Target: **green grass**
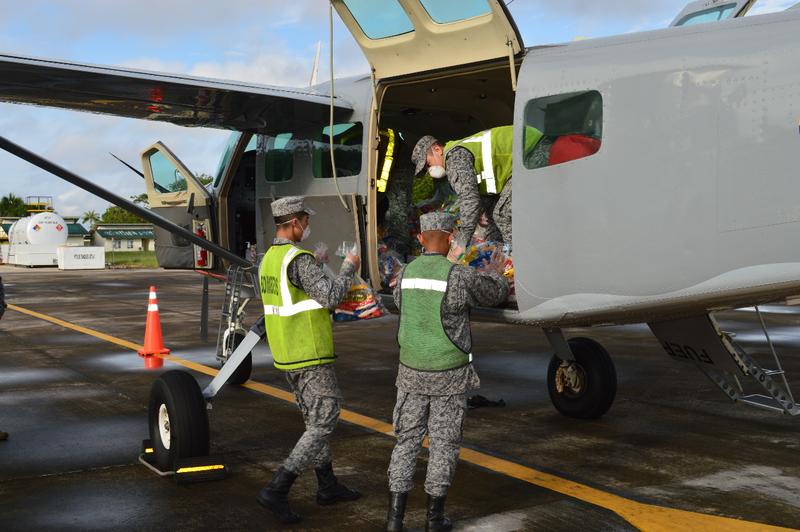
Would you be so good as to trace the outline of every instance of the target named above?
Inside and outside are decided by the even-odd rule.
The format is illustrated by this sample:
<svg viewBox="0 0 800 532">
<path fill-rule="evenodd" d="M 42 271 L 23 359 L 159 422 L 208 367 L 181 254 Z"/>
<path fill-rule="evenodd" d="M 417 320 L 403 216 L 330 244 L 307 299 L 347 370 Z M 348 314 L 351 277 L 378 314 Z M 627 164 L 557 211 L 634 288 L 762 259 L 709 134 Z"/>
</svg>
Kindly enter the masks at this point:
<svg viewBox="0 0 800 532">
<path fill-rule="evenodd" d="M 139 268 L 158 268 L 155 251 L 132 251 L 130 252 L 117 250 L 113 252 L 109 251 L 106 252 L 106 262 L 112 267 Z"/>
</svg>

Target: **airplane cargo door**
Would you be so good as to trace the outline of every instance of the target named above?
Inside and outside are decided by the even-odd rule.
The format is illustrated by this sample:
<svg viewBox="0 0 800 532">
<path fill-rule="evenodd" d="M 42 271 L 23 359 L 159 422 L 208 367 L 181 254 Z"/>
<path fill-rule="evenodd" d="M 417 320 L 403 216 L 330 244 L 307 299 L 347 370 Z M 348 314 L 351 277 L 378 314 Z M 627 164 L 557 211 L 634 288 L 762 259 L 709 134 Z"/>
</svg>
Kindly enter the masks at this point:
<svg viewBox="0 0 800 532">
<path fill-rule="evenodd" d="M 522 40 L 513 20 L 504 3 L 499 0 L 462 0 L 457 2 L 436 0 L 331 0 L 341 18 L 361 48 L 379 81 L 390 78 L 517 55 L 525 49 Z"/>
<path fill-rule="evenodd" d="M 142 160 L 150 208 L 158 214 L 206 239 L 213 241 L 211 220 L 212 204 L 212 197 L 206 189 L 175 155 L 162 142 L 157 142 L 142 152 Z M 193 245 L 185 239 L 159 227 L 155 227 L 155 241 L 156 255 L 159 265 L 164 268 L 177 269 L 209 269 L 213 267 L 213 257 L 209 252 Z"/>
</svg>

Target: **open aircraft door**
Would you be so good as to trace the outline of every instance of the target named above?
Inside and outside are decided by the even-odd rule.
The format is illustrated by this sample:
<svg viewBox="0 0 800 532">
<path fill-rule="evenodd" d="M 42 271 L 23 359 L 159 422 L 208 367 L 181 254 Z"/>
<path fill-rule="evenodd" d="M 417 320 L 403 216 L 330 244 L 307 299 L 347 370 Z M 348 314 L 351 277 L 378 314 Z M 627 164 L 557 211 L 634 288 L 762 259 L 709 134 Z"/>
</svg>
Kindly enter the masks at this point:
<svg viewBox="0 0 800 532">
<path fill-rule="evenodd" d="M 142 152 L 142 160 L 149 204 L 152 210 L 176 224 L 203 238 L 213 241 L 211 218 L 212 208 L 212 198 L 209 192 L 174 154 L 162 142 L 157 142 Z M 211 269 L 213 265 L 213 256 L 206 250 L 192 244 L 185 238 L 155 226 L 155 239 L 156 255 L 159 265 L 164 268 L 181 269 Z"/>
<path fill-rule="evenodd" d="M 686 26 L 720 21 L 745 16 L 756 0 L 698 0 L 689 3 L 678 15 L 670 25 L 671 27 L 680 26 Z"/>
<path fill-rule="evenodd" d="M 335 8 L 364 53 L 378 80 L 507 57 L 512 59 L 524 49 L 521 37 L 504 3 L 498 0 L 463 0 L 459 2 L 444 2 L 437 0 L 331 0 Z"/>
</svg>

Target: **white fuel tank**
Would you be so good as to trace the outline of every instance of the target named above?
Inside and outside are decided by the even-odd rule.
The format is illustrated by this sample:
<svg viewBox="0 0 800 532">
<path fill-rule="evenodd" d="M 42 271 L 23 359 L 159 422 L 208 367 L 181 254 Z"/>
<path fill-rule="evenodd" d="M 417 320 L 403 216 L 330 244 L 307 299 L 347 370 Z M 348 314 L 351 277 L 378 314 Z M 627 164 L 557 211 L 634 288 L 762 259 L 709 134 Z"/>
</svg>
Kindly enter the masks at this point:
<svg viewBox="0 0 800 532">
<path fill-rule="evenodd" d="M 43 212 L 32 216 L 19 219 L 12 225 L 9 231 L 9 240 L 12 245 L 44 245 L 57 247 L 66 244 L 68 237 L 68 230 L 67 223 L 58 215 L 52 212 Z"/>
</svg>

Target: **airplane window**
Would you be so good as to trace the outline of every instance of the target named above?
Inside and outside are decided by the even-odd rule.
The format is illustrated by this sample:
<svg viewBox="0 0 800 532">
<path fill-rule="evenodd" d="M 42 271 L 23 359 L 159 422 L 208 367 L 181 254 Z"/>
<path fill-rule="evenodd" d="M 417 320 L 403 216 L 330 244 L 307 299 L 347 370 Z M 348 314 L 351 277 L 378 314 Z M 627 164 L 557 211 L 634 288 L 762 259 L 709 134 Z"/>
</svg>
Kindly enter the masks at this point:
<svg viewBox="0 0 800 532">
<path fill-rule="evenodd" d="M 233 132 L 229 138 L 225 150 L 217 168 L 216 175 L 214 182 L 214 187 L 218 186 L 225 170 L 232 156 L 234 150 L 241 136 L 240 132 Z"/>
<path fill-rule="evenodd" d="M 160 187 L 170 192 L 184 191 L 188 188 L 186 179 L 172 162 L 160 151 L 155 151 L 149 158 L 153 178 L 157 188 Z"/>
<path fill-rule="evenodd" d="M 259 135 L 259 150 L 264 153 L 263 157 L 265 173 L 265 179 L 269 182 L 281 182 L 288 181 L 293 177 L 294 165 L 294 158 L 297 142 L 293 142 L 293 133 L 281 133 L 273 136 L 269 135 Z"/>
<path fill-rule="evenodd" d="M 719 21 L 730 18 L 733 14 L 736 7 L 736 3 L 730 3 L 690 14 L 681 19 L 675 26 L 686 26 Z"/>
<path fill-rule="evenodd" d="M 602 97 L 598 91 L 586 91 L 545 97 L 532 100 L 526 104 L 525 113 L 524 147 L 523 160 L 526 168 L 532 169 L 559 164 L 593 155 L 600 149 L 602 136 Z"/>
<path fill-rule="evenodd" d="M 361 170 L 363 134 L 363 127 L 361 123 L 334 124 L 333 133 L 334 155 L 338 177 L 344 177 L 358 175 Z M 330 145 L 331 129 L 329 125 L 319 130 L 319 135 L 313 140 L 312 157 L 313 175 L 317 178 L 333 178 L 330 156 Z"/>
<path fill-rule="evenodd" d="M 414 30 L 412 23 L 399 3 L 395 0 L 377 2 L 373 0 L 344 0 L 345 5 L 352 15 L 365 35 L 371 39 L 380 39 L 408 33 Z"/>
<path fill-rule="evenodd" d="M 438 23 L 443 24 L 451 23 L 488 14 L 492 12 L 487 0 L 420 0 L 425 9 L 433 20 Z"/>
</svg>

